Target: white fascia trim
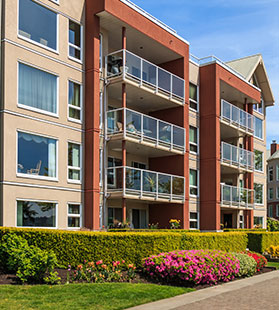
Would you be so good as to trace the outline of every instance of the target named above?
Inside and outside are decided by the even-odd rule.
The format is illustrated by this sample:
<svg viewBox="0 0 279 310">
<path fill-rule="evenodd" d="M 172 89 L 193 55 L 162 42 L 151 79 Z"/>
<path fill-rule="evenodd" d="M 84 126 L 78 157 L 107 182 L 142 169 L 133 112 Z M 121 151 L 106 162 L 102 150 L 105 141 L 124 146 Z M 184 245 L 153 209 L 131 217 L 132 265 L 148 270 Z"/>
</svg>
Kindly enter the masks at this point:
<svg viewBox="0 0 279 310">
<path fill-rule="evenodd" d="M 190 43 L 185 39 L 177 34 L 176 30 L 173 29 L 166 24 L 161 21 L 147 12 L 143 9 L 132 2 L 133 1 L 127 0 L 120 0 L 120 1 L 134 10 L 151 21 L 177 38 L 187 44 L 190 45 Z"/>
</svg>

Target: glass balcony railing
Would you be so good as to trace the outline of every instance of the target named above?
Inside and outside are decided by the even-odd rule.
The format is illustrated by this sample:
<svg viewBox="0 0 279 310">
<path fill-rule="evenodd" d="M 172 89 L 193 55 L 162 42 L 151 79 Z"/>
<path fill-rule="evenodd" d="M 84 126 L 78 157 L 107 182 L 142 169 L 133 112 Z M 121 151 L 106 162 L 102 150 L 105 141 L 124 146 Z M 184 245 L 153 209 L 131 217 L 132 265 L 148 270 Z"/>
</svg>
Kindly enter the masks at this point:
<svg viewBox="0 0 279 310">
<path fill-rule="evenodd" d="M 231 124 L 243 130 L 252 134 L 254 133 L 254 116 L 237 107 L 226 101 L 222 99 L 221 102 L 221 119 L 228 121 Z"/>
<path fill-rule="evenodd" d="M 184 177 L 177 176 L 140 169 L 129 167 L 114 167 L 110 168 L 107 168 L 107 185 L 106 183 L 107 193 L 121 192 L 125 195 L 134 196 L 141 199 L 152 199 L 156 200 L 160 199 L 164 199 L 168 201 L 179 201 L 184 202 L 185 198 L 185 181 Z"/>
<path fill-rule="evenodd" d="M 247 170 L 253 170 L 254 168 L 254 153 L 252 152 L 238 147 L 224 142 L 222 142 L 221 145 L 221 158 L 222 162 L 239 168 L 243 168 Z"/>
<path fill-rule="evenodd" d="M 120 76 L 127 77 L 131 78 L 139 83 L 139 85 L 146 85 L 153 88 L 156 92 L 160 92 L 168 95 L 172 100 L 172 98 L 177 99 L 184 104 L 185 94 L 185 80 L 169 72 L 158 66 L 153 64 L 134 54 L 126 50 L 122 50 L 109 54 L 106 58 L 106 74 L 107 78 L 115 77 Z M 125 64 L 123 67 L 123 63 Z"/>
<path fill-rule="evenodd" d="M 221 184 L 221 203 L 224 205 L 232 206 L 237 207 L 253 207 L 254 197 L 254 190 L 252 190 L 244 188 L 232 186 L 224 184 Z"/>
<path fill-rule="evenodd" d="M 154 147 L 159 146 L 163 146 L 168 148 L 171 150 L 176 150 L 185 152 L 186 148 L 185 141 L 185 129 L 181 127 L 172 124 L 126 108 L 119 108 L 121 109 L 111 110 L 107 112 L 107 134 L 108 136 L 117 134 L 122 133 L 126 139 L 126 137 L 132 137 L 137 139 L 141 142 L 144 141 L 149 143 L 154 144 Z"/>
</svg>

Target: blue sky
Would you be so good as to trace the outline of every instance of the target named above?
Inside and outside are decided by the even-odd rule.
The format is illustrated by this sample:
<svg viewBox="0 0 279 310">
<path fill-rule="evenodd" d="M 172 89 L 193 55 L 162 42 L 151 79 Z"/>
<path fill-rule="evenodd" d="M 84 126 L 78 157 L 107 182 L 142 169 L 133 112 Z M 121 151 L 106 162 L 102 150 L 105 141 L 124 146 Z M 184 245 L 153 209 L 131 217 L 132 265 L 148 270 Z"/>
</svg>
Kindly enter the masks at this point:
<svg viewBox="0 0 279 310">
<path fill-rule="evenodd" d="M 214 55 L 226 61 L 251 55 L 261 53 L 266 67 L 277 106 L 267 109 L 267 145 L 268 149 L 271 140 L 275 139 L 279 142 L 279 63 L 279 0 L 196 0 L 192 1 L 186 0 L 134 0 L 132 1 L 165 23 L 173 28 L 183 37 L 190 42 L 190 52 L 199 58 L 210 55 Z"/>
</svg>

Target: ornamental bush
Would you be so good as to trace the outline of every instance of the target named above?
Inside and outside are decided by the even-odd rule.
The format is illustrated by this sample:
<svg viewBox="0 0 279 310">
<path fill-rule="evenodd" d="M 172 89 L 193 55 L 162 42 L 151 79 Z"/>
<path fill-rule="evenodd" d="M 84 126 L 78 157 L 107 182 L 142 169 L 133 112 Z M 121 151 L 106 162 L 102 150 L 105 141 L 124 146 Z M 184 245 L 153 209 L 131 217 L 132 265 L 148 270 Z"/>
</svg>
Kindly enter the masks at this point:
<svg viewBox="0 0 279 310">
<path fill-rule="evenodd" d="M 233 253 L 234 256 L 238 259 L 240 266 L 239 270 L 238 277 L 247 277 L 255 275 L 257 264 L 254 258 L 249 256 L 249 255 L 242 253 Z"/>
<path fill-rule="evenodd" d="M 143 270 L 150 277 L 159 281 L 167 282 L 201 284 L 207 283 L 212 285 L 221 282 L 226 282 L 232 280 L 238 275 L 239 269 L 239 261 L 231 254 L 220 251 L 212 250 L 184 250 L 180 251 L 175 251 L 167 253 L 163 253 L 146 258 L 143 262 Z"/>
<path fill-rule="evenodd" d="M 262 255 L 258 253 L 248 251 L 244 254 L 246 254 L 253 258 L 256 262 L 256 270 L 259 271 L 265 267 L 266 267 L 267 263 L 267 259 Z"/>
<path fill-rule="evenodd" d="M 52 251 L 48 252 L 37 247 L 33 246 L 29 246 L 26 240 L 19 236 L 15 234 L 10 234 L 3 236 L 1 245 L 0 250 L 0 260 L 2 268 L 10 272 L 14 272 L 22 283 L 27 282 L 41 282 L 44 280 L 44 276 L 48 273 L 48 277 L 47 277 L 45 282 L 57 283 L 59 279 L 54 271 L 57 261 L 55 254 Z M 51 281 L 48 279 L 51 278 Z"/>
<path fill-rule="evenodd" d="M 279 246 L 276 246 L 272 245 L 265 251 L 273 257 L 278 258 L 279 256 Z"/>
</svg>

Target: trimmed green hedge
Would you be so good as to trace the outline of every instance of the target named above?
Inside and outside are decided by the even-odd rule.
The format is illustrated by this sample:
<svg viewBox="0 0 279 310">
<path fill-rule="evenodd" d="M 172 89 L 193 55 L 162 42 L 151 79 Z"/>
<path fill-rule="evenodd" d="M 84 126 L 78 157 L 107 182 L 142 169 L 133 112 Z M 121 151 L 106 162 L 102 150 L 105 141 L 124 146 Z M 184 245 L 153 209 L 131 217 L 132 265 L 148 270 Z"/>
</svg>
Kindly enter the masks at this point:
<svg viewBox="0 0 279 310">
<path fill-rule="evenodd" d="M 279 245 L 279 232 L 251 232 L 249 233 L 248 234 L 248 248 L 253 251 L 261 253 L 265 252 L 268 248 L 272 245 L 276 246 Z"/>
<path fill-rule="evenodd" d="M 70 264 L 75 266 L 85 260 L 90 261 L 102 260 L 106 263 L 116 260 L 124 260 L 128 263 L 133 263 L 140 267 L 142 259 L 149 256 L 163 252 L 168 252 L 177 249 L 181 250 L 186 249 L 216 249 L 228 251 L 244 251 L 247 246 L 247 235 L 242 233 L 181 233 L 165 232 L 143 233 L 123 232 L 117 233 L 95 232 L 78 232 L 55 230 L 31 229 L 0 228 L 0 241 L 3 234 L 11 233 L 15 233 L 26 239 L 30 245 L 34 245 L 47 250 L 53 250 L 57 257 L 59 264 L 64 267 Z"/>
<path fill-rule="evenodd" d="M 108 232 L 149 232 L 147 233 L 162 232 L 179 233 L 198 233 L 201 231 L 199 230 L 193 230 L 175 229 L 108 229 Z"/>
<path fill-rule="evenodd" d="M 225 232 L 265 232 L 268 230 L 264 229 L 231 229 L 227 228 L 222 230 Z"/>
</svg>

